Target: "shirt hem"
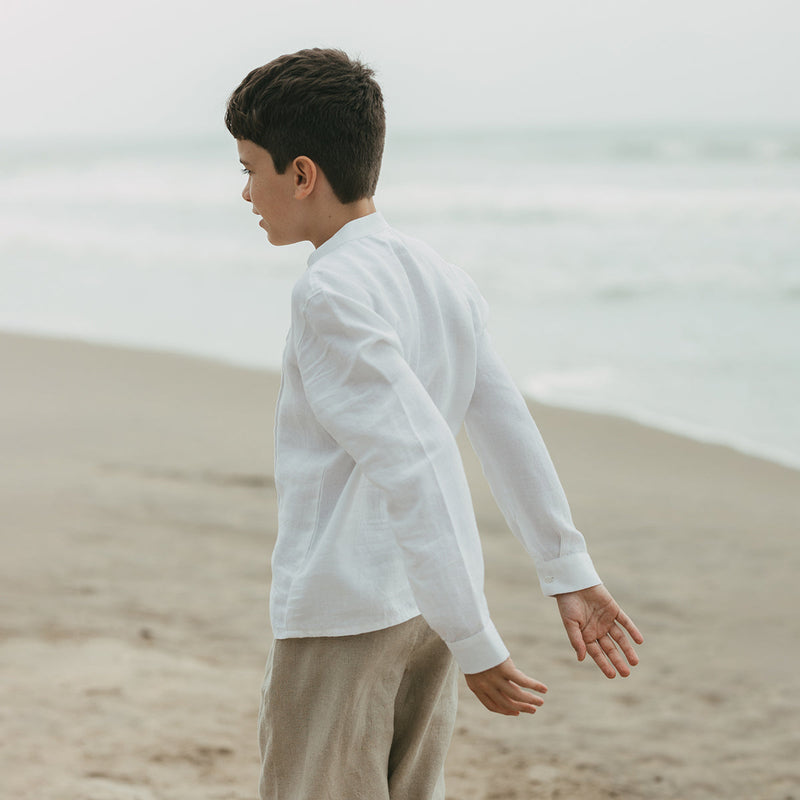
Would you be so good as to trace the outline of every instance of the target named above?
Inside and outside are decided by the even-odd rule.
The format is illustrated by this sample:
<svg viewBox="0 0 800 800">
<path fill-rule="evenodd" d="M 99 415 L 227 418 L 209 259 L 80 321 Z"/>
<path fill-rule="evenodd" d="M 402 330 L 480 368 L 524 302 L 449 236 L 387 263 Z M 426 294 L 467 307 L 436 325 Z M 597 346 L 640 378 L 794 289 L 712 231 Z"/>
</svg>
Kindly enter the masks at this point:
<svg viewBox="0 0 800 800">
<path fill-rule="evenodd" d="M 273 624 L 273 635 L 275 639 L 350 636 L 381 630 L 395 626 L 421 615 L 419 608 L 413 607 L 386 617 L 381 620 L 376 620 L 364 622 L 351 622 L 347 624 L 333 625 L 323 625 L 311 627 L 285 629 L 276 629 Z"/>
</svg>

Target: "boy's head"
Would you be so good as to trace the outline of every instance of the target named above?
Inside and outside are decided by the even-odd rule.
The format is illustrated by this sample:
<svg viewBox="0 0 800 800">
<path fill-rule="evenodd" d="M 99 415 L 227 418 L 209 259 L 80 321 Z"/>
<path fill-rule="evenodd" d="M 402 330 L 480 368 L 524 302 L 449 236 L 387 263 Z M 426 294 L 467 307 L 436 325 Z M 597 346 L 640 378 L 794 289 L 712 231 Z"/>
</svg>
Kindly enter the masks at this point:
<svg viewBox="0 0 800 800">
<path fill-rule="evenodd" d="M 372 70 L 339 50 L 315 48 L 281 56 L 249 73 L 229 98 L 225 120 L 228 129 L 236 139 L 252 141 L 271 154 L 276 173 L 283 174 L 290 163 L 299 156 L 307 156 L 321 169 L 339 201 L 345 204 L 374 196 L 381 165 L 385 132 L 385 117 L 381 92 Z"/>
</svg>

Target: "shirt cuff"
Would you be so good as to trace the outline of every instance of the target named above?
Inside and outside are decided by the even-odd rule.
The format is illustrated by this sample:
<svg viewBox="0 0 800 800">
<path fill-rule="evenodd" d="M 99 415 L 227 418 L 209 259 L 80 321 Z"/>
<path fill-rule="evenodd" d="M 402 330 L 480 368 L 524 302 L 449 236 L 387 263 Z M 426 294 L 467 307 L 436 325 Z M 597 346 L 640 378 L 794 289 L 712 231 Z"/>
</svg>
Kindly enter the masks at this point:
<svg viewBox="0 0 800 800">
<path fill-rule="evenodd" d="M 602 583 L 595 569 L 589 554 L 585 552 L 577 552 L 537 564 L 537 572 L 543 593 L 548 596 L 581 590 Z"/>
<path fill-rule="evenodd" d="M 482 630 L 470 637 L 456 642 L 446 642 L 458 664 L 464 674 L 472 674 L 489 669 L 505 661 L 509 656 L 509 652 L 492 622 L 488 621 Z"/>
</svg>

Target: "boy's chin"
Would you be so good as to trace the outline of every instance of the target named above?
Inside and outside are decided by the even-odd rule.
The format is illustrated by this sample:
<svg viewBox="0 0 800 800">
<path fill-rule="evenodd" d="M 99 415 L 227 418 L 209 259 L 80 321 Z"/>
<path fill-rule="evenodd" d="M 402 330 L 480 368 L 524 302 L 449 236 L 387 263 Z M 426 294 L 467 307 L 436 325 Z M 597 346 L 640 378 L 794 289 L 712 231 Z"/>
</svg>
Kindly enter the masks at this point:
<svg viewBox="0 0 800 800">
<path fill-rule="evenodd" d="M 282 242 L 276 240 L 274 235 L 272 231 L 268 227 L 263 219 L 258 221 L 259 228 L 260 226 L 267 236 L 269 242 L 274 245 L 278 245 L 282 243 Z"/>
<path fill-rule="evenodd" d="M 274 246 L 285 246 L 296 243 L 302 240 L 288 236 L 283 236 L 272 230 L 261 220 L 258 224 L 263 229 L 267 236 L 269 242 Z"/>
<path fill-rule="evenodd" d="M 269 243 L 274 246 L 284 246 L 295 243 L 293 240 L 288 240 L 284 238 L 280 238 L 276 236 L 271 232 L 268 229 L 264 228 Z"/>
</svg>

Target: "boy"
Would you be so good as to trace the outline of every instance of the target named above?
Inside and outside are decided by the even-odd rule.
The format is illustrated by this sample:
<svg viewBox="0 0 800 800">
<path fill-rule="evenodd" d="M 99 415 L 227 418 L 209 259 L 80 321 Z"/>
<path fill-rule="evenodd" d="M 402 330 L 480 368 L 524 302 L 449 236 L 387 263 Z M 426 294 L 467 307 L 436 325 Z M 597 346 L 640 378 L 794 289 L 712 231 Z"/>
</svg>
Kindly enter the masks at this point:
<svg viewBox="0 0 800 800">
<path fill-rule="evenodd" d="M 247 180 L 243 195 L 273 245 L 309 240 L 316 247 L 292 293 L 292 320 L 284 354 L 275 426 L 275 480 L 279 499 L 278 536 L 273 556 L 270 612 L 275 638 L 266 670 L 259 723 L 262 800 L 443 800 L 443 764 L 455 720 L 457 663 L 472 690 L 488 710 L 503 714 L 534 713 L 547 687 L 516 669 L 490 618 L 483 592 L 482 554 L 468 488 L 455 437 L 463 422 L 510 527 L 534 557 L 544 593 L 555 597 L 579 661 L 588 653 L 607 676 L 628 675 L 638 660 L 630 639 L 641 644 L 642 636 L 599 581 L 545 448 L 521 396 L 492 349 L 486 330 L 487 305 L 470 279 L 424 245 L 391 229 L 372 203 L 382 159 L 385 126 L 382 96 L 371 70 L 339 51 L 314 49 L 283 56 L 249 73 L 229 99 L 225 123 L 236 140 Z"/>
</svg>

